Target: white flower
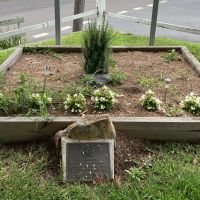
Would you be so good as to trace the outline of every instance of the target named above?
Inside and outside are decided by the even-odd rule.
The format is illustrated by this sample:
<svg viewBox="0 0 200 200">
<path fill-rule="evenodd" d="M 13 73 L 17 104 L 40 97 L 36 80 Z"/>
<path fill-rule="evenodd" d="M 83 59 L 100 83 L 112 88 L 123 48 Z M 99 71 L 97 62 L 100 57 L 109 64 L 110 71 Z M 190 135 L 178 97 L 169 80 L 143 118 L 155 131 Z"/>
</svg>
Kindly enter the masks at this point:
<svg viewBox="0 0 200 200">
<path fill-rule="evenodd" d="M 47 98 L 50 103 L 52 102 L 52 98 L 49 97 Z"/>
</svg>

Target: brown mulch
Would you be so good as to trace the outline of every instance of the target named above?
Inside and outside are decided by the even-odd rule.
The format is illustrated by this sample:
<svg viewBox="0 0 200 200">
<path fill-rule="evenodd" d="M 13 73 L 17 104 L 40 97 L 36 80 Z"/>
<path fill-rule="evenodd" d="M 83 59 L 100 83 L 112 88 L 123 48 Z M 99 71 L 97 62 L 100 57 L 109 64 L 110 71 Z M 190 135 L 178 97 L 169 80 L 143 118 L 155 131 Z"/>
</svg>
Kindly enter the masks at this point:
<svg viewBox="0 0 200 200">
<path fill-rule="evenodd" d="M 118 94 L 124 96 L 119 98 L 118 102 L 109 113 L 110 115 L 115 116 L 164 116 L 165 114 L 161 112 L 148 112 L 139 105 L 138 100 L 147 89 L 146 87 L 140 85 L 138 82 L 139 77 L 143 76 L 148 77 L 152 77 L 158 80 L 153 89 L 156 93 L 156 96 L 162 100 L 164 96 L 164 86 L 159 84 L 159 80 L 162 80 L 168 78 L 172 79 L 172 84 L 167 94 L 166 107 L 175 105 L 189 93 L 192 91 L 195 93 L 200 95 L 200 78 L 197 74 L 182 57 L 182 61 L 174 61 L 168 64 L 164 62 L 164 58 L 165 52 L 151 53 L 136 51 L 132 52 L 113 53 L 112 57 L 116 62 L 117 66 L 116 69 L 122 71 L 126 74 L 127 78 L 123 85 L 119 86 L 114 86 L 110 85 L 108 86 Z M 81 85 L 80 78 L 84 73 L 82 66 L 81 54 L 75 53 L 65 53 L 61 54 L 57 57 L 49 54 L 33 53 L 25 53 L 10 69 L 6 74 L 7 86 L 8 91 L 12 90 L 18 83 L 18 74 L 24 72 L 29 74 L 31 78 L 34 78 L 38 84 L 43 82 L 43 70 L 45 66 L 49 66 L 52 71 L 51 75 L 48 77 L 47 86 L 51 90 L 60 92 L 68 85 L 72 84 Z M 64 116 L 70 114 L 63 111 L 56 111 L 51 114 Z M 88 98 L 89 105 L 90 107 L 85 114 L 93 114 L 96 112 L 91 107 L 91 103 Z"/>
</svg>

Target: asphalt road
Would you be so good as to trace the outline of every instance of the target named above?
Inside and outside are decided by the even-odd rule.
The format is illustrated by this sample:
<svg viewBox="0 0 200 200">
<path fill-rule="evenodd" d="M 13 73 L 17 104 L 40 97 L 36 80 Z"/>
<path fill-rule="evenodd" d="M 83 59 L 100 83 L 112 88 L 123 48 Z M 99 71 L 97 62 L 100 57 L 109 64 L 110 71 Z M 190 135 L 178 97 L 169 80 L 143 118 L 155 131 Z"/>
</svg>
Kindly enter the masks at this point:
<svg viewBox="0 0 200 200">
<path fill-rule="evenodd" d="M 0 0 L 0 20 L 2 20 L 19 17 L 25 17 L 25 23 L 21 26 L 27 26 L 36 24 L 50 20 L 54 19 L 54 0 Z M 200 14 L 200 0 L 160 0 L 160 5 L 159 10 L 158 21 L 193 27 L 196 28 L 200 28 L 200 22 L 199 24 Z M 122 0 L 107 0 L 107 11 L 115 13 L 120 13 L 126 15 L 138 17 L 147 19 L 151 19 L 152 5 L 153 0 Z M 139 35 L 149 35 L 149 31 L 150 27 L 145 25 L 137 24 L 132 22 L 116 19 L 109 19 L 110 24 L 115 28 L 120 31 L 133 33 Z M 200 42 L 200 36 L 192 34 L 178 32 L 159 28 L 157 30 L 157 36 L 160 36 L 173 38 L 182 39 L 195 42 Z M 54 37 L 54 28 L 50 28 L 46 29 L 43 29 L 32 32 L 27 35 L 31 41 L 35 41 Z M 65 17 L 73 14 L 73 6 L 74 0 L 61 0 L 61 16 Z M 71 32 L 72 22 L 62 24 L 62 34 L 67 34 Z M 95 0 L 86 0 L 86 10 L 95 9 Z M 85 19 L 86 24 L 88 19 Z"/>
</svg>

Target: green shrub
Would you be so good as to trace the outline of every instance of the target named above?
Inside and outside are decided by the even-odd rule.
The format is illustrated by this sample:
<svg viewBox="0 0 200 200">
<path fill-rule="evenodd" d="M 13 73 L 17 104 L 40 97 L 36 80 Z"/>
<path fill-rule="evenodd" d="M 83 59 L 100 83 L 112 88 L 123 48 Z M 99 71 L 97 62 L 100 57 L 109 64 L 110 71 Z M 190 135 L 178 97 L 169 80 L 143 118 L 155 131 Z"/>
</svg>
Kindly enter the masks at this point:
<svg viewBox="0 0 200 200">
<path fill-rule="evenodd" d="M 200 96 L 195 95 L 192 91 L 188 96 L 187 95 L 183 101 L 182 100 L 180 104 L 183 109 L 190 112 L 195 115 L 200 115 Z"/>
<path fill-rule="evenodd" d="M 111 47 L 110 49 L 111 43 L 111 41 L 113 37 L 113 31 L 108 25 L 105 21 L 104 21 L 102 25 L 99 28 L 96 23 L 97 22 L 93 22 L 89 23 L 88 28 L 84 31 L 83 36 L 83 41 L 82 48 L 84 64 L 84 69 L 86 73 L 108 73 L 108 69 L 110 61 Z"/>
<path fill-rule="evenodd" d="M 122 85 L 123 81 L 126 80 L 126 74 L 124 72 L 120 71 L 116 71 L 112 73 L 111 74 L 111 83 L 114 85 Z"/>
<path fill-rule="evenodd" d="M 113 105 L 117 100 L 116 101 L 117 94 L 115 93 L 107 87 L 105 86 L 102 87 L 102 88 L 95 90 L 91 99 L 94 103 L 94 107 L 99 110 L 110 110 L 113 106 Z"/>
<path fill-rule="evenodd" d="M 139 101 L 144 108 L 150 111 L 154 111 L 162 109 L 161 108 L 161 106 L 162 102 L 156 97 L 155 96 L 153 91 L 149 90 L 147 91 L 146 91 L 144 95 L 142 95 L 140 99 L 139 100 Z"/>
<path fill-rule="evenodd" d="M 65 102 L 64 103 L 65 109 L 69 111 L 69 112 L 76 113 L 81 113 L 83 110 L 84 112 L 84 110 L 86 106 L 86 100 L 84 96 L 84 94 L 83 96 L 80 92 L 79 94 L 76 94 L 72 95 L 68 94 Z"/>
</svg>

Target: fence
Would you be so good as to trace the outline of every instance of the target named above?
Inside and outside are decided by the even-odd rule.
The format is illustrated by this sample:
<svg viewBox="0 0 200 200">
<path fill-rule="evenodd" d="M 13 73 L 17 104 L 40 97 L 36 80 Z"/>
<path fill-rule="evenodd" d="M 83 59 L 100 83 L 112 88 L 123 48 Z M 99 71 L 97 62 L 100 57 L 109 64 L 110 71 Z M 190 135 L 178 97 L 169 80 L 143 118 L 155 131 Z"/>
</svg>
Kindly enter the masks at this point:
<svg viewBox="0 0 200 200">
<path fill-rule="evenodd" d="M 106 0 L 96 0 L 96 9 L 79 14 L 66 17 L 60 19 L 60 0 L 54 0 L 55 2 L 55 20 L 49 21 L 42 23 L 30 26 L 7 32 L 1 33 L 0 36 L 0 40 L 12 37 L 12 36 L 29 32 L 50 27 L 55 26 L 56 44 L 60 45 L 61 41 L 61 38 L 60 23 L 67 22 L 77 19 L 87 17 L 92 15 L 96 15 L 96 20 L 98 25 L 102 25 L 101 24 L 105 16 L 108 17 L 126 20 L 133 22 L 148 25 L 152 26 L 151 27 L 150 36 L 150 40 L 149 44 L 154 45 L 156 29 L 156 27 L 161 27 L 167 29 L 178 31 L 195 34 L 200 35 L 200 29 L 172 24 L 161 22 L 157 22 L 157 17 L 159 2 L 159 0 L 154 0 L 152 15 L 152 20 L 149 20 L 125 15 L 117 14 L 109 12 L 106 11 Z"/>
</svg>

